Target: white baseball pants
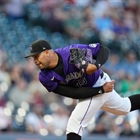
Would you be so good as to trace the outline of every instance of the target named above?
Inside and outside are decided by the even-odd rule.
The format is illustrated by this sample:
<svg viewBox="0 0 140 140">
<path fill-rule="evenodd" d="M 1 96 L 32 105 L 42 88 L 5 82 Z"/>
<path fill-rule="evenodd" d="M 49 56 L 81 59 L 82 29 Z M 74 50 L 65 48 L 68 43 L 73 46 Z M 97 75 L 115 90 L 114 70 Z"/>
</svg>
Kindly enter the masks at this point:
<svg viewBox="0 0 140 140">
<path fill-rule="evenodd" d="M 71 132 L 74 133 L 78 134 L 78 135 L 82 136 L 83 131 L 84 129 L 89 123 L 92 118 L 99 109 L 101 109 L 108 112 L 118 115 L 126 115 L 129 111 L 130 113 L 131 105 L 130 101 L 128 97 L 121 97 L 114 89 L 112 92 L 108 93 L 106 93 L 92 97 L 88 99 L 83 100 L 79 100 L 69 119 L 67 126 L 67 134 Z M 93 87 L 96 87 L 101 86 L 105 83 L 111 80 L 108 74 L 104 73 L 104 76 L 101 78 L 100 76 L 99 78 Z M 87 94 L 89 93 L 84 93 Z"/>
</svg>

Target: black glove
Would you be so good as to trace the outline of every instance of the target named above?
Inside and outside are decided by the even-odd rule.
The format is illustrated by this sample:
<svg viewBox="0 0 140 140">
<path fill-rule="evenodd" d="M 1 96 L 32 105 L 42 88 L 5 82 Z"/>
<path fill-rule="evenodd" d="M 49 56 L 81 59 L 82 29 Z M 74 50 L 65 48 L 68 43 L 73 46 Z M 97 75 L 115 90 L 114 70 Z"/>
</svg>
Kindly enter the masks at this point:
<svg viewBox="0 0 140 140">
<path fill-rule="evenodd" d="M 70 63 L 75 65 L 75 66 L 81 70 L 83 71 L 81 72 L 85 72 L 89 62 L 86 58 L 85 53 L 87 53 L 83 50 L 78 48 L 71 48 L 70 51 L 70 62 L 69 60 Z"/>
</svg>

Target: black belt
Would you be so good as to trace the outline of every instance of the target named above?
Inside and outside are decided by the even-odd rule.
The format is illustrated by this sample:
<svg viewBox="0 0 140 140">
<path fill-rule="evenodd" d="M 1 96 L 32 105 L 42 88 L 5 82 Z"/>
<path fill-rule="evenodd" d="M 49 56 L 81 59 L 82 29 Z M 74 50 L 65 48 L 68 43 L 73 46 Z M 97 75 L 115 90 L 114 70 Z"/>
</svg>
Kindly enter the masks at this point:
<svg viewBox="0 0 140 140">
<path fill-rule="evenodd" d="M 103 78 L 104 74 L 104 72 L 101 72 L 100 74 L 101 80 Z"/>
</svg>

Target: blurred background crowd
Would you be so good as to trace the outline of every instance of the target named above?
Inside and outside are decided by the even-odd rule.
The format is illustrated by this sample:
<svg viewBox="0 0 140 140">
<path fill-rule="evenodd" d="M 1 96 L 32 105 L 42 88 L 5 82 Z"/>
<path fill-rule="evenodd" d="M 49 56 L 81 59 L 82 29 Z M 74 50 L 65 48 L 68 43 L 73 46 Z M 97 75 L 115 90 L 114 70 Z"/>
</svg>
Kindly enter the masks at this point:
<svg viewBox="0 0 140 140">
<path fill-rule="evenodd" d="M 82 43 L 86 44 L 99 42 L 111 50 L 109 61 L 101 68 L 111 76 L 111 78 L 116 80 L 115 87 L 116 91 L 123 97 L 134 94 L 140 93 L 140 13 L 140 0 L 60 0 L 0 0 L 0 132 L 25 132 L 31 134 L 39 134 L 45 136 L 50 134 L 58 136 L 65 135 L 65 130 L 68 119 L 77 101 L 75 100 L 50 93 L 39 83 L 37 75 L 38 71 L 31 58 L 25 60 L 24 56 L 29 52 L 29 44 L 37 39 L 44 39 L 48 40 L 54 49 L 76 43 Z M 88 126 L 85 130 L 85 135 L 94 135 L 96 134 L 105 135 L 111 138 L 117 138 L 121 136 L 127 136 L 140 137 L 140 110 L 137 110 L 126 116 L 118 116 L 110 114 L 106 112 L 100 111 L 93 118 Z"/>
</svg>

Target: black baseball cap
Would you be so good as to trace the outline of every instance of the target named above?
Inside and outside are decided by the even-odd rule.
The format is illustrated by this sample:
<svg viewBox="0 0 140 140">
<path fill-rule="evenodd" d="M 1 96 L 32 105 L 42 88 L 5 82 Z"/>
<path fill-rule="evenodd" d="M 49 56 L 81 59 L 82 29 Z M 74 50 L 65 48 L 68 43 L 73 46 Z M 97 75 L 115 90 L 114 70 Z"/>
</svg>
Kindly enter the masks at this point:
<svg viewBox="0 0 140 140">
<path fill-rule="evenodd" d="M 50 44 L 45 40 L 37 40 L 33 42 L 32 43 L 30 46 L 30 53 L 24 57 L 27 58 L 33 56 L 42 52 L 46 50 L 48 50 L 52 49 Z"/>
</svg>

